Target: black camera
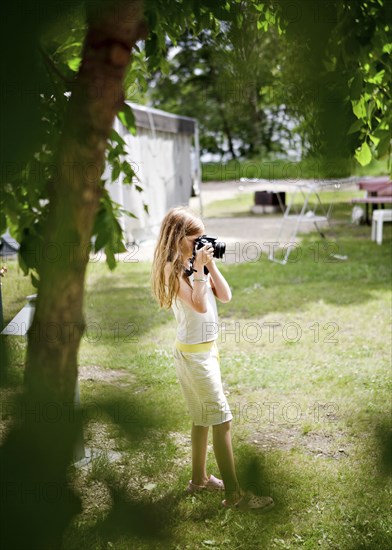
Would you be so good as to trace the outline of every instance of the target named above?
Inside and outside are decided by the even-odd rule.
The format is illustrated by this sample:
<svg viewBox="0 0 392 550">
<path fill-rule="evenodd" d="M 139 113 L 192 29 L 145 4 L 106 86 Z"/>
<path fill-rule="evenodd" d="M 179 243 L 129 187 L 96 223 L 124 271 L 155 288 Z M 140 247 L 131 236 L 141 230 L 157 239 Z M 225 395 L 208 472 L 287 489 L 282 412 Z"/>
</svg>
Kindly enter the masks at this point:
<svg viewBox="0 0 392 550">
<path fill-rule="evenodd" d="M 216 238 L 210 237 L 206 235 L 202 235 L 202 236 L 196 239 L 194 248 L 193 255 L 190 261 L 190 267 L 184 270 L 186 278 L 196 271 L 193 267 L 193 265 L 195 258 L 196 250 L 198 250 L 210 242 L 213 248 L 214 257 L 221 259 L 225 253 L 226 248 L 226 244 L 223 242 L 218 242 Z M 204 265 L 204 274 L 208 274 L 208 268 Z"/>
<path fill-rule="evenodd" d="M 217 241 L 217 238 L 210 237 L 206 235 L 203 235 L 195 240 L 195 251 L 210 243 L 213 247 L 214 257 L 220 259 L 224 256 L 226 248 L 226 243 Z"/>
</svg>

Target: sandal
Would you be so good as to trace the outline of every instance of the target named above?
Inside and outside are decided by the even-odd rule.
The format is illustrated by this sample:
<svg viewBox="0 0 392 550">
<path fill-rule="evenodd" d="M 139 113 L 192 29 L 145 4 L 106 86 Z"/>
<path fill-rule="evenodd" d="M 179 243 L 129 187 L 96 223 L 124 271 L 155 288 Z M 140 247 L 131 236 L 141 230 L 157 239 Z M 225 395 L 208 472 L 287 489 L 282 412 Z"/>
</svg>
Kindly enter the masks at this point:
<svg viewBox="0 0 392 550">
<path fill-rule="evenodd" d="M 204 490 L 211 491 L 224 491 L 224 485 L 223 481 L 219 479 L 212 475 L 210 475 L 206 484 L 202 485 L 196 485 L 190 480 L 186 489 L 188 493 L 192 494 L 200 492 Z"/>
<path fill-rule="evenodd" d="M 274 502 L 271 497 L 259 496 L 255 495 L 249 492 L 244 495 L 236 502 L 232 504 L 227 504 L 225 499 L 222 502 L 222 507 L 229 509 L 237 509 L 245 511 L 254 510 L 266 511 L 274 507 Z"/>
</svg>

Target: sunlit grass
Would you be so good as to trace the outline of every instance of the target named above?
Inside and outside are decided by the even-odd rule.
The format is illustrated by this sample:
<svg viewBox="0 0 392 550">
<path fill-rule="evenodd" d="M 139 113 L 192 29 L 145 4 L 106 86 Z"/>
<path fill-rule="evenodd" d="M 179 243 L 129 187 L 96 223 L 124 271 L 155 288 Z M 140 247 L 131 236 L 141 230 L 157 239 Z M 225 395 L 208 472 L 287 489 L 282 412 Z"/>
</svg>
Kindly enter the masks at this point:
<svg viewBox="0 0 392 550">
<path fill-rule="evenodd" d="M 308 210 L 313 210 L 316 214 L 324 215 L 332 204 L 331 215 L 334 219 L 341 216 L 342 206 L 343 208 L 346 220 L 350 220 L 351 199 L 365 196 L 365 192 L 357 190 L 343 191 L 345 190 L 332 190 L 328 191 L 323 191 L 318 194 L 321 204 L 318 199 L 314 194 L 310 196 Z M 235 197 L 229 199 L 217 200 L 207 204 L 203 210 L 204 217 L 218 217 L 247 216 L 264 217 L 269 215 L 267 214 L 260 215 L 252 213 L 252 207 L 255 203 L 254 193 L 246 192 L 246 185 L 243 191 L 238 190 Z M 285 204 L 287 205 L 291 203 L 294 207 L 291 213 L 299 213 L 304 200 L 302 193 L 298 192 L 294 194 L 286 193 Z M 350 205 L 350 209 L 346 208 Z"/>
<path fill-rule="evenodd" d="M 239 182 L 241 177 L 273 180 L 277 179 L 288 180 L 293 180 L 311 178 L 346 177 L 350 174 L 359 175 L 380 175 L 391 174 L 391 164 L 388 158 L 380 160 L 373 160 L 369 165 L 362 167 L 354 160 L 349 166 L 344 162 L 340 163 L 338 160 L 334 163 L 330 162 L 325 163 L 320 159 L 306 159 L 299 161 L 295 161 L 288 159 L 269 158 L 265 156 L 260 158 L 237 160 L 231 160 L 227 162 L 210 162 L 202 164 L 202 181 L 206 182 L 211 181 L 235 181 Z"/>
<path fill-rule="evenodd" d="M 391 385 L 390 369 L 391 227 L 385 225 L 383 246 L 379 246 L 369 240 L 369 227 L 343 225 L 336 228 L 341 246 L 349 260 L 336 262 L 313 233 L 302 238 L 302 258 L 282 266 L 261 257 L 259 262 L 220 266 L 233 290 L 233 301 L 219 305 L 221 327 L 218 340 L 223 381 L 234 416 L 233 431 L 235 453 L 241 483 L 258 492 L 272 494 L 277 506 L 266 515 L 246 515 L 221 509 L 219 495 L 185 496 L 184 489 L 190 476 L 190 424 L 170 356 L 175 335 L 175 324 L 172 313 L 158 310 L 149 289 L 150 263 L 120 263 L 113 273 L 102 263 L 89 263 L 85 301 L 87 331 L 82 340 L 79 354 L 81 401 L 90 411 L 85 428 L 86 446 L 121 453 L 115 462 L 99 458 L 83 470 L 73 470 L 71 478 L 83 497 L 83 510 L 68 530 L 63 544 L 66 550 L 85 548 L 121 550 L 159 548 L 226 548 L 387 549 L 391 538 L 391 481 L 380 436 L 389 425 Z M 130 524 L 133 511 L 123 513 L 115 527 L 107 522 L 116 501 L 109 491 L 110 486 L 138 503 L 155 505 L 154 515 L 164 519 L 170 540 L 148 539 L 140 521 L 138 535 Z M 5 292 L 5 318 L 10 319 L 32 289 L 16 270 L 12 278 L 15 299 Z M 18 373 L 23 372 L 24 339 L 14 339 L 11 352 Z M 103 412 L 102 403 L 111 403 L 116 413 L 111 421 Z M 208 472 L 218 474 L 211 448 L 208 457 Z M 336 205 L 347 216 L 347 205 Z"/>
</svg>

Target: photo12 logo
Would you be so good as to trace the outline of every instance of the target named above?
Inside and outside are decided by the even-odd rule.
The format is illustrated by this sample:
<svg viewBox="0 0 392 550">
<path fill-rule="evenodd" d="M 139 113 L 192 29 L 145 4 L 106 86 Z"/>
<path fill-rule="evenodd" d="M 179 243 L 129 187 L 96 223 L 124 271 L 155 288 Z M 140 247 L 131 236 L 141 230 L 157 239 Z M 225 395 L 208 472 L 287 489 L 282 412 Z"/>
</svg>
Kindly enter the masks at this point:
<svg viewBox="0 0 392 550">
<path fill-rule="evenodd" d="M 266 401 L 262 402 L 251 401 L 247 402 L 239 402 L 229 403 L 230 410 L 236 423 L 255 424 L 263 425 L 268 424 L 293 424 L 303 422 L 305 419 L 314 423 L 329 423 L 338 421 L 339 409 L 339 405 L 335 402 L 314 402 L 306 405 L 293 401 L 284 402 L 276 401 Z M 203 402 L 203 419 L 206 421 L 220 413 L 223 422 L 228 411 L 225 403 L 215 403 Z"/>
<path fill-rule="evenodd" d="M 236 343 L 245 342 L 252 344 L 262 341 L 265 343 L 274 343 L 282 340 L 289 343 L 299 342 L 303 338 L 310 338 L 314 343 L 336 344 L 340 342 L 336 336 L 340 329 L 338 323 L 334 322 L 327 322 L 322 324 L 317 321 L 307 323 L 304 325 L 294 321 L 283 323 L 276 321 L 270 321 L 256 322 L 258 321 L 241 322 L 237 321 L 233 323 L 220 322 L 205 322 L 202 326 L 202 331 L 203 341 L 207 341 L 213 339 L 220 333 L 220 343 L 225 343 L 230 340 Z"/>
<path fill-rule="evenodd" d="M 339 263 L 339 244 L 335 241 L 331 241 L 315 242 L 305 246 L 295 242 L 287 242 L 269 241 L 257 242 L 253 241 L 245 242 L 237 242 L 227 243 L 222 261 L 224 263 L 255 263 L 261 260 L 263 255 L 270 259 L 274 258 L 279 249 L 282 257 L 287 257 L 287 263 L 295 263 L 301 260 L 306 254 L 310 254 L 311 258 L 314 263 Z"/>
</svg>

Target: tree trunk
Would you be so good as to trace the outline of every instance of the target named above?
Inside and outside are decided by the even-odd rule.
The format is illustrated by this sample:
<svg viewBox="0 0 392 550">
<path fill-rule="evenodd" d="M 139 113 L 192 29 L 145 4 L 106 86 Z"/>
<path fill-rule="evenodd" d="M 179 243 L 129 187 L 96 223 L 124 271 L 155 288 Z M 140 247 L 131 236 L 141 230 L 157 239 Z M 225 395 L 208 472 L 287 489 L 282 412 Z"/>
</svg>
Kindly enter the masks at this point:
<svg viewBox="0 0 392 550">
<path fill-rule="evenodd" d="M 210 72 L 210 76 L 212 84 L 212 89 L 214 98 L 217 104 L 217 106 L 222 122 L 223 131 L 228 141 L 228 148 L 232 158 L 232 160 L 236 160 L 237 156 L 234 149 L 234 145 L 231 131 L 230 126 L 227 119 L 225 111 L 225 102 L 223 97 L 219 90 L 217 78 L 217 71 L 210 54 L 206 59 Z"/>
<path fill-rule="evenodd" d="M 250 91 L 248 99 L 250 108 L 252 129 L 252 139 L 251 144 L 252 154 L 260 154 L 261 149 L 263 144 L 262 135 L 265 123 L 265 116 L 263 111 L 259 108 L 258 99 L 258 91 L 255 84 L 253 84 Z"/>
<path fill-rule="evenodd" d="M 145 37 L 146 29 L 143 20 L 143 0 L 118 0 L 102 2 L 96 12 L 88 14 L 88 27 L 80 69 L 76 78 L 68 106 L 68 111 L 57 156 L 57 172 L 55 181 L 50 182 L 50 200 L 45 242 L 42 250 L 33 251 L 42 259 L 39 270 L 40 280 L 34 320 L 29 332 L 25 377 L 25 394 L 18 424 L 8 437 L 2 449 L 2 474 L 18 485 L 18 492 L 7 495 L 7 508 L 2 510 L 5 533 L 1 536 L 5 548 L 60 548 L 62 533 L 80 505 L 67 486 L 66 473 L 72 458 L 77 423 L 72 412 L 77 373 L 77 355 L 84 328 L 83 305 L 85 274 L 89 255 L 91 234 L 102 191 L 100 179 L 104 165 L 106 144 L 116 114 L 123 103 L 123 79 L 133 46 L 138 39 Z M 51 501 L 43 497 L 48 484 L 57 488 L 59 498 Z"/>
<path fill-rule="evenodd" d="M 104 165 L 106 144 L 116 114 L 123 104 L 123 80 L 126 67 L 129 61 L 131 48 L 141 36 L 142 0 L 103 3 L 97 16 L 91 13 L 81 66 L 74 85 L 69 103 L 65 126 L 57 157 L 57 180 L 50 183 L 50 208 L 43 250 L 39 251 L 42 259 L 39 288 L 34 319 L 28 338 L 28 354 L 26 368 L 26 384 L 29 390 L 47 391 L 56 400 L 72 400 L 75 387 L 77 368 L 77 353 L 84 328 L 83 301 L 85 272 L 89 256 L 91 234 L 101 195 L 100 179 Z"/>
<path fill-rule="evenodd" d="M 228 141 L 228 148 L 231 155 L 232 160 L 236 160 L 237 156 L 234 149 L 234 145 L 229 123 L 228 123 L 224 108 L 220 102 L 220 97 L 217 93 L 217 103 L 219 112 L 222 120 L 223 128 L 225 134 Z"/>
</svg>

